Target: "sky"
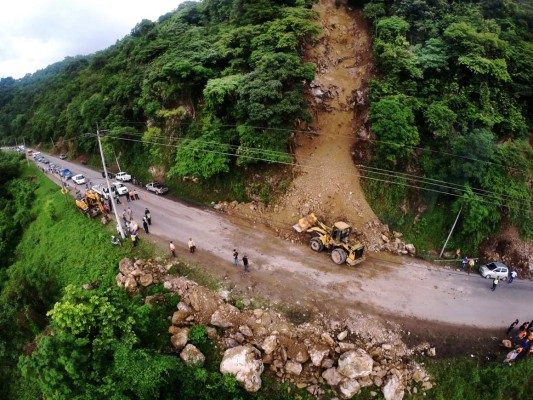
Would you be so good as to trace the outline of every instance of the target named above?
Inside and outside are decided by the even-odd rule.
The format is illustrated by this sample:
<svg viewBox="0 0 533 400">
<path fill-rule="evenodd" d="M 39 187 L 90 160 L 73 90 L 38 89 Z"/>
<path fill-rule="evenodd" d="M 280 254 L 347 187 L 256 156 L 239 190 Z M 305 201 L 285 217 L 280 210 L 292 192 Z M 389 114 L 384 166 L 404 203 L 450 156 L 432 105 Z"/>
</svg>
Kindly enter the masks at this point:
<svg viewBox="0 0 533 400">
<path fill-rule="evenodd" d="M 175 9 L 184 0 L 6 0 L 2 5 L 0 15 L 0 78 L 11 76 L 16 79 L 44 68 L 69 56 L 86 55 L 107 48 L 131 32 L 137 23 L 144 19 L 155 21 L 162 15 Z"/>
</svg>

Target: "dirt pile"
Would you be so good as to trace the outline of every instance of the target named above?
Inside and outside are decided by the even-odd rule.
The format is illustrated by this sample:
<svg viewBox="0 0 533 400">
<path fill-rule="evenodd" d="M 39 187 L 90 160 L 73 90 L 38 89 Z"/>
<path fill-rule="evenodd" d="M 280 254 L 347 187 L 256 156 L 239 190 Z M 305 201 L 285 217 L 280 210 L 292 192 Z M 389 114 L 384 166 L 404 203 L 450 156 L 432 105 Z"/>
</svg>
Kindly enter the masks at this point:
<svg viewBox="0 0 533 400">
<path fill-rule="evenodd" d="M 423 366 L 414 360 L 415 356 L 435 356 L 435 349 L 424 342 L 410 348 L 401 340 L 401 328 L 385 328 L 378 320 L 360 315 L 343 320 L 331 319 L 322 313 L 313 321 L 294 325 L 279 313 L 267 307 L 259 308 L 238 308 L 227 302 L 230 294 L 226 291 L 215 293 L 186 278 L 164 274 L 172 265 L 160 265 L 156 261 L 123 259 L 120 263 L 116 283 L 133 293 L 137 292 L 138 286 L 124 284 L 124 279 L 134 279 L 138 285 L 148 286 L 143 277 L 150 275 L 152 283 L 161 282 L 165 288 L 179 295 L 181 300 L 171 318 L 172 324 L 169 328 L 171 345 L 187 364 L 202 364 L 206 359 L 197 348 L 189 342 L 190 327 L 201 324 L 205 326 L 209 338 L 216 342 L 223 356 L 221 367 L 222 372 L 233 374 L 246 390 L 254 392 L 261 388 L 261 375 L 265 373 L 283 382 L 290 381 L 319 399 L 326 393 L 322 387 L 326 384 L 342 398 L 350 399 L 364 387 L 374 388 L 374 396 L 380 390 L 385 399 L 402 399 L 405 392 L 414 393 L 431 389 L 433 385 Z M 147 303 L 158 302 L 157 295 L 145 297 Z"/>
</svg>

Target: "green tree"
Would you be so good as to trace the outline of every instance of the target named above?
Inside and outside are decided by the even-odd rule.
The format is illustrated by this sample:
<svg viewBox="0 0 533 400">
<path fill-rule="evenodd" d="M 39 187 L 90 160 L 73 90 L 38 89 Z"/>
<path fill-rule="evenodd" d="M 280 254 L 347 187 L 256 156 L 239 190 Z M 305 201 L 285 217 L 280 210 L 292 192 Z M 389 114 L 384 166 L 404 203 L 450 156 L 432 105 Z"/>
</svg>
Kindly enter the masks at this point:
<svg viewBox="0 0 533 400">
<path fill-rule="evenodd" d="M 393 163 L 397 163 L 405 160 L 413 151 L 413 146 L 417 146 L 419 142 L 419 136 L 418 131 L 414 123 L 414 115 L 411 108 L 402 97 L 395 97 L 389 96 L 378 101 L 372 104 L 370 110 L 370 116 L 372 123 L 372 131 L 376 134 L 378 141 L 376 146 L 379 157 Z"/>
</svg>

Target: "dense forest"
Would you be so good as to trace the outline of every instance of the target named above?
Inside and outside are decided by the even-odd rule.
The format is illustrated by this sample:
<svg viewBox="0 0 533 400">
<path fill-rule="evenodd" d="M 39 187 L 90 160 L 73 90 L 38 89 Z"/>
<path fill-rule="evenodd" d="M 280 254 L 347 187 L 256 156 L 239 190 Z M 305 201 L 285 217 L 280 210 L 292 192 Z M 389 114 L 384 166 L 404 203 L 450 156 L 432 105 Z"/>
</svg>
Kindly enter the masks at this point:
<svg viewBox="0 0 533 400">
<path fill-rule="evenodd" d="M 383 180 L 395 181 L 396 185 L 368 182 L 367 190 L 371 197 L 389 199 L 381 208 L 382 217 L 397 226 L 406 227 L 413 223 L 418 208 L 427 211 L 413 228 L 413 236 L 430 237 L 433 231 L 450 227 L 458 211 L 462 208 L 460 235 L 455 238 L 458 246 L 476 249 L 483 239 L 497 231 L 504 221 L 519 227 L 525 237 L 531 238 L 533 234 L 531 175 L 533 171 L 533 152 L 530 144 L 533 115 L 533 8 L 525 2 L 499 1 L 427 1 L 391 0 L 365 2 L 364 13 L 372 23 L 374 39 L 373 49 L 380 73 L 370 84 L 370 123 L 377 140 L 369 146 L 375 155 L 369 162 L 367 177 Z"/>
<path fill-rule="evenodd" d="M 142 20 L 127 36 L 109 48 L 92 55 L 69 58 L 19 80 L 5 78 L 0 81 L 0 138 L 12 144 L 16 139 L 46 146 L 52 141 L 73 156 L 94 154 L 96 140 L 88 134 L 99 128 L 109 132 L 103 146 L 110 159 L 120 156 L 122 165 L 144 181 L 155 175 L 172 183 L 183 177 L 197 177 L 203 193 L 214 187 L 219 179 L 240 179 L 246 166 L 292 161 L 288 151 L 292 130 L 296 122 L 310 121 L 303 91 L 314 77 L 315 66 L 303 60 L 304 48 L 321 32 L 311 8 L 313 0 L 208 0 L 201 2 L 187 2 L 155 21 Z M 435 247 L 430 238 L 443 237 L 460 210 L 461 216 L 454 242 L 475 251 L 484 238 L 493 234 L 505 223 L 515 224 L 526 239 L 533 236 L 533 222 L 531 217 L 533 154 L 531 147 L 533 55 L 533 8 L 525 1 L 400 0 L 372 1 L 350 0 L 349 5 L 362 8 L 371 25 L 376 63 L 375 79 L 370 82 L 370 129 L 376 139 L 356 144 L 367 150 L 363 159 L 366 194 L 382 221 L 406 232 L 421 250 Z M 246 200 L 241 186 L 234 184 L 228 199 Z"/>
</svg>

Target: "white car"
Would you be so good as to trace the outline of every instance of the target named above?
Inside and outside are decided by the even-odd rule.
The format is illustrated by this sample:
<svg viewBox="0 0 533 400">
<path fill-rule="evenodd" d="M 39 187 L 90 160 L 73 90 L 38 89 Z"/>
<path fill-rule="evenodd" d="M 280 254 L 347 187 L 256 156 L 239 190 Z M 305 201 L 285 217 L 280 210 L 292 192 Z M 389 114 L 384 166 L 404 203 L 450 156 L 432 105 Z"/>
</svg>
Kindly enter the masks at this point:
<svg viewBox="0 0 533 400">
<path fill-rule="evenodd" d="M 489 279 L 493 279 L 497 276 L 502 280 L 507 280 L 509 275 L 509 271 L 508 267 L 504 264 L 500 262 L 494 262 L 481 266 L 479 270 L 481 275 L 485 278 Z"/>
<path fill-rule="evenodd" d="M 116 174 L 115 179 L 121 181 L 126 182 L 131 181 L 132 178 L 131 175 L 130 175 L 125 172 L 118 172 L 120 173 Z"/>
<path fill-rule="evenodd" d="M 76 184 L 81 185 L 86 183 L 86 179 L 85 178 L 82 174 L 79 174 L 74 176 L 73 175 L 72 179 Z"/>
<path fill-rule="evenodd" d="M 129 192 L 129 189 L 121 182 L 113 182 L 112 184 L 116 190 L 116 191 L 118 194 L 119 195 L 123 195 Z"/>
</svg>

